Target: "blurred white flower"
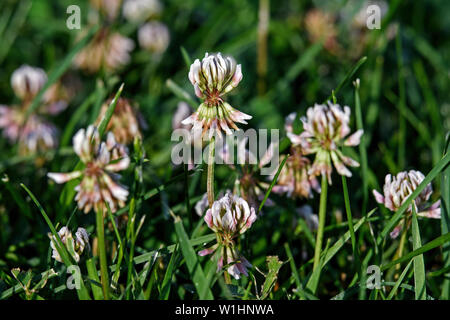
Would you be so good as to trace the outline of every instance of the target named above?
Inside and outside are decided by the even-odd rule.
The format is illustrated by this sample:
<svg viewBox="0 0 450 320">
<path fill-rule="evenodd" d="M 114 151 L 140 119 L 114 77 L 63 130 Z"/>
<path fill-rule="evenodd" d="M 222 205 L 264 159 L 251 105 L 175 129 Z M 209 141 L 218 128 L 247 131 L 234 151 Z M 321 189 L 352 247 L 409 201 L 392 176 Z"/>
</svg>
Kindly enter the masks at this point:
<svg viewBox="0 0 450 320">
<path fill-rule="evenodd" d="M 146 20 L 160 14 L 162 10 L 162 6 L 159 0 L 125 0 L 123 6 L 123 14 L 128 21 L 138 23 Z"/>
<path fill-rule="evenodd" d="M 102 68 L 109 72 L 114 72 L 130 62 L 131 59 L 130 54 L 134 47 L 134 41 L 118 33 L 110 31 L 108 28 L 101 28 L 88 45 L 79 52 L 75 58 L 75 65 L 89 73 L 93 73 L 97 72 Z"/>
<path fill-rule="evenodd" d="M 28 65 L 23 65 L 14 71 L 11 77 L 11 85 L 15 93 L 20 99 L 25 100 L 31 100 L 43 87 L 47 81 L 47 76 L 44 70 L 40 68 L 32 67 Z"/>
<path fill-rule="evenodd" d="M 156 21 L 152 21 L 145 24 L 138 29 L 138 37 L 139 45 L 146 50 L 152 53 L 161 54 L 166 50 L 169 45 L 170 41 L 170 35 L 169 30 L 166 25 L 160 22 Z"/>
</svg>

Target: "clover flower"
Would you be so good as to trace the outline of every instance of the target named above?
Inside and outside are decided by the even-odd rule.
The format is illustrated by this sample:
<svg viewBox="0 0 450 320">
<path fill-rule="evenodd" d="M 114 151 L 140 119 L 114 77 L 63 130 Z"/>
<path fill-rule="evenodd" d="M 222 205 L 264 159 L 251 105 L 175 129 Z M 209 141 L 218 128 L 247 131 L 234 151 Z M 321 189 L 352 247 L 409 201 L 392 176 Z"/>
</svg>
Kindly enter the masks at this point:
<svg viewBox="0 0 450 320">
<path fill-rule="evenodd" d="M 162 12 L 162 6 L 159 0 L 126 0 L 123 5 L 123 14 L 128 21 L 133 22 L 140 22 L 158 15 Z"/>
<path fill-rule="evenodd" d="M 80 258 L 85 248 L 90 251 L 89 238 L 88 234 L 84 228 L 78 228 L 75 234 L 75 240 L 70 230 L 65 226 L 58 231 L 58 234 L 62 242 L 75 261 L 78 263 L 80 260 Z M 63 262 L 56 248 L 55 242 L 57 242 L 55 237 L 50 232 L 48 235 L 50 239 L 50 244 L 52 251 L 52 258 L 59 262 Z"/>
<path fill-rule="evenodd" d="M 27 117 L 27 112 L 32 100 L 36 97 L 37 93 L 43 88 L 47 80 L 47 75 L 43 69 L 25 65 L 23 65 L 14 71 L 11 77 L 11 85 L 16 96 L 21 100 L 20 104 L 8 106 L 4 105 L 0 105 L 0 128 L 3 129 L 3 136 L 7 138 L 10 143 L 19 143 L 19 152 L 23 155 L 27 155 L 37 153 L 42 153 L 48 150 L 56 148 L 58 144 L 58 130 L 53 124 L 45 120 L 40 114 L 57 114 L 66 108 L 71 97 L 64 85 L 58 81 L 49 88 L 44 94 L 42 102 L 34 112 Z"/>
<path fill-rule="evenodd" d="M 288 197 L 293 197 L 312 198 L 313 195 L 312 190 L 320 193 L 320 186 L 315 174 L 311 174 L 311 163 L 309 159 L 305 157 L 303 147 L 301 146 L 302 138 L 294 133 L 293 127 L 293 123 L 296 117 L 296 113 L 291 113 L 286 119 L 285 128 L 288 137 L 291 141 L 292 145 L 290 153 L 292 154 L 287 159 L 285 164 L 281 171 L 276 185 L 273 187 L 272 192 L 280 194 L 287 194 Z M 280 160 L 282 161 L 288 156 L 284 155 Z"/>
<path fill-rule="evenodd" d="M 303 148 L 303 154 L 316 154 L 315 159 L 309 173 L 313 175 L 326 174 L 328 178 L 328 182 L 331 186 L 332 161 L 339 175 L 350 177 L 353 175 L 346 166 L 358 167 L 359 163 L 349 157 L 345 156 L 339 148 L 343 146 L 357 146 L 360 142 L 361 135 L 363 134 L 363 130 L 359 130 L 348 137 L 350 130 L 349 124 L 351 112 L 349 106 L 344 106 L 344 111 L 339 105 L 328 102 L 328 105 L 321 105 L 317 104 L 313 107 L 308 108 L 306 117 L 302 117 L 303 127 L 304 131 L 296 138 L 291 139 L 295 144 L 299 143 Z"/>
<path fill-rule="evenodd" d="M 252 119 L 250 116 L 235 109 L 229 104 L 223 100 L 223 96 L 237 86 L 242 78 L 241 64 L 237 65 L 235 60 L 231 57 L 222 57 L 221 53 L 211 54 L 206 53 L 202 61 L 198 59 L 190 66 L 189 79 L 193 85 L 197 96 L 204 100 L 200 105 L 195 113 L 183 121 L 183 124 L 193 124 L 193 133 L 200 132 L 196 130 L 202 130 L 202 135 L 209 130 L 209 137 L 212 137 L 215 131 L 220 134 L 222 130 L 228 134 L 232 134 L 230 127 L 239 130 L 235 122 L 247 124 L 246 120 Z"/>
<path fill-rule="evenodd" d="M 25 101 L 29 101 L 40 91 L 47 81 L 47 76 L 44 70 L 40 68 L 33 67 L 28 65 L 23 65 L 14 71 L 11 77 L 11 85 L 13 89 L 16 96 Z"/>
<path fill-rule="evenodd" d="M 146 50 L 152 53 L 158 54 L 162 54 L 166 50 L 169 45 L 170 39 L 170 34 L 168 29 L 166 25 L 160 22 L 156 21 L 152 21 L 145 24 L 138 29 L 138 41 L 140 46 Z"/>
<path fill-rule="evenodd" d="M 112 31 L 107 28 L 101 28 L 88 45 L 79 52 L 75 58 L 75 65 L 88 73 L 94 73 L 103 68 L 109 72 L 114 72 L 130 62 L 131 59 L 130 54 L 134 47 L 134 41 L 116 32 Z"/>
<path fill-rule="evenodd" d="M 140 116 L 135 108 L 132 107 L 129 100 L 121 97 L 117 101 L 115 109 L 106 129 L 114 134 L 114 137 L 119 144 L 127 144 L 132 143 L 135 137 L 141 138 L 142 136 L 140 129 L 141 125 Z M 95 124 L 99 125 L 105 114 L 112 100 L 111 98 L 102 105 L 99 115 Z"/>
<path fill-rule="evenodd" d="M 331 53 L 336 54 L 340 49 L 337 40 L 337 32 L 336 27 L 334 22 L 335 18 L 332 14 L 325 12 L 319 9 L 312 9 L 307 12 L 305 19 L 305 27 L 308 33 L 309 38 L 311 42 L 315 43 L 320 41 L 324 41 L 324 47 Z"/>
<path fill-rule="evenodd" d="M 253 267 L 239 252 L 235 246 L 234 238 L 242 234 L 251 227 L 256 218 L 255 210 L 243 199 L 237 196 L 227 192 L 225 196 L 214 202 L 211 208 L 207 210 L 204 219 L 210 229 L 216 233 L 217 243 L 211 247 L 198 252 L 200 256 L 208 255 L 214 252 L 219 255 L 217 273 L 223 268 L 225 262 L 227 266 L 228 273 L 238 280 L 241 274 L 248 276 L 247 268 Z"/>
<path fill-rule="evenodd" d="M 20 134 L 19 140 L 19 153 L 23 155 L 27 155 L 31 154 L 42 153 L 48 150 L 55 149 L 58 145 L 58 136 L 59 132 L 57 128 L 51 123 L 46 121 L 40 117 L 36 115 L 31 115 L 25 124 Z"/>
<path fill-rule="evenodd" d="M 63 183 L 76 178 L 81 178 L 81 182 L 74 188 L 77 192 L 75 199 L 78 203 L 78 207 L 87 213 L 93 208 L 97 213 L 100 209 L 105 214 L 107 209 L 105 203 L 106 201 L 113 213 L 120 207 L 124 207 L 129 192 L 117 182 L 120 176 L 116 173 L 123 170 L 129 166 L 130 160 L 126 148 L 122 145 L 117 143 L 112 133 L 108 132 L 107 138 L 106 142 L 100 142 L 100 136 L 97 128 L 91 125 L 86 129 L 81 129 L 74 135 L 73 142 L 74 151 L 85 165 L 85 169 L 67 173 L 48 173 L 48 177 L 52 179 L 57 183 Z"/>
<path fill-rule="evenodd" d="M 95 14 L 100 14 L 105 17 L 111 22 L 112 21 L 118 16 L 119 11 L 122 4 L 122 0 L 90 0 L 90 4 L 92 8 L 96 10 Z"/>
<path fill-rule="evenodd" d="M 375 199 L 378 203 L 383 204 L 391 211 L 396 212 L 424 179 L 426 177 L 419 171 L 411 170 L 401 172 L 394 176 L 390 174 L 386 175 L 382 194 L 375 190 L 373 192 Z M 418 216 L 439 219 L 441 218 L 440 199 L 429 207 L 427 207 L 427 202 L 433 193 L 431 182 L 422 191 L 419 195 L 407 209 L 406 214 L 407 216 L 412 214 L 412 206 L 413 204 Z M 405 221 L 401 221 L 393 230 L 390 235 L 392 238 L 396 238 L 402 229 Z"/>
</svg>

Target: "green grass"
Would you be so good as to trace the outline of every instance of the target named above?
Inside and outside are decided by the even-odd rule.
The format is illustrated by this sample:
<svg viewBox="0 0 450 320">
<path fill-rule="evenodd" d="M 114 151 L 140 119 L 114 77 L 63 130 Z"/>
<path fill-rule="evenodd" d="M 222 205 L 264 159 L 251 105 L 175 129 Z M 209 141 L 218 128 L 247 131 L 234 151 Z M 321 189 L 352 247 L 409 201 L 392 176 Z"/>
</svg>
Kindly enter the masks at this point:
<svg viewBox="0 0 450 320">
<path fill-rule="evenodd" d="M 284 1 L 270 3 L 267 34 L 260 30 L 260 1 L 223 0 L 219 3 L 175 0 L 166 3 L 157 19 L 169 27 L 170 45 L 161 55 L 148 53 L 139 44 L 137 32 L 141 24 L 128 21 L 121 12 L 111 25 L 101 19 L 94 27 L 88 20 L 89 0 L 74 1 L 82 8 L 82 30 L 70 30 L 65 27 L 65 10 L 73 1 L 64 0 L 53 3 L 49 1 L 5 1 L 0 4 L 0 65 L 0 104 L 19 110 L 21 102 L 11 87 L 11 74 L 23 64 L 44 68 L 49 80 L 28 103 L 23 120 L 37 114 L 58 129 L 59 146 L 42 154 L 22 154 L 17 143 L 0 136 L 0 299 L 78 300 L 173 300 L 214 299 L 265 300 L 368 299 L 373 300 L 450 299 L 450 109 L 448 105 L 450 45 L 446 36 L 450 7 L 447 1 L 391 1 L 380 30 L 357 29 L 345 13 L 352 12 L 350 0 L 328 5 L 313 1 Z M 258 217 L 250 229 L 231 240 L 252 265 L 247 276 L 231 280 L 228 273 L 217 269 L 218 256 L 199 257 L 198 252 L 213 244 L 217 237 L 194 208 L 208 188 L 207 165 L 192 167 L 172 165 L 172 118 L 179 102 L 185 102 L 195 110 L 200 102 L 188 77 L 191 64 L 206 53 L 220 52 L 232 56 L 242 65 L 243 79 L 235 89 L 221 97 L 235 108 L 253 117 L 242 129 L 280 129 L 280 155 L 286 156 L 272 176 L 260 176 L 257 166 L 214 165 L 214 177 L 209 186 L 218 194 L 227 190 L 240 194 L 245 190 L 245 172 L 255 179 L 260 191 L 255 208 Z M 274 193 L 293 150 L 284 128 L 284 118 L 292 112 L 305 117 L 307 108 L 327 101 L 350 106 L 350 132 L 365 130 L 358 147 L 343 147 L 343 153 L 359 162 L 360 166 L 351 168 L 352 177 L 339 177 L 334 167 L 331 186 L 323 178 L 321 195 L 313 190 L 311 198 L 291 197 Z M 142 139 L 137 137 L 127 146 L 131 164 L 121 174 L 120 181 L 130 192 L 124 206 L 116 211 L 83 214 L 74 199 L 80 178 L 61 186 L 48 179 L 47 172 L 68 172 L 85 169 L 72 147 L 72 138 L 78 130 L 96 122 L 103 141 L 115 113 L 119 97 L 129 99 L 146 125 L 141 127 Z M 132 39 L 135 45 L 127 64 L 114 71 L 104 69 L 90 75 L 75 67 L 74 59 L 106 26 Z M 394 213 L 376 202 L 371 190 L 383 191 L 385 175 L 419 169 L 426 177 Z M 308 12 L 315 6 L 335 16 L 335 51 L 326 37 L 314 42 L 305 23 Z M 60 81 L 74 90 L 67 108 L 56 116 L 41 113 L 44 95 L 50 87 Z M 64 245 L 57 233 L 63 225 L 75 232 L 79 226 L 85 228 L 90 236 L 91 251 L 85 250 L 77 264 L 72 256 L 73 247 Z M 441 200 L 441 220 L 424 218 L 409 208 L 429 185 L 434 189 L 426 205 Z M 367 267 L 377 265 L 382 272 L 381 288 L 372 290 L 367 287 Z M 67 270 L 74 264 L 81 270 L 81 287 L 76 290 L 67 289 Z M 411 222 L 402 239 L 391 239 L 389 234 L 405 216 Z M 298 214 L 297 208 L 310 205 L 318 226 Z M 53 235 L 63 263 L 53 260 L 48 234 Z M 113 98 L 103 118 L 98 120 L 101 105 Z M 293 123 L 296 135 L 304 129 L 299 119 Z M 315 155 L 304 155 L 312 162 Z"/>
</svg>

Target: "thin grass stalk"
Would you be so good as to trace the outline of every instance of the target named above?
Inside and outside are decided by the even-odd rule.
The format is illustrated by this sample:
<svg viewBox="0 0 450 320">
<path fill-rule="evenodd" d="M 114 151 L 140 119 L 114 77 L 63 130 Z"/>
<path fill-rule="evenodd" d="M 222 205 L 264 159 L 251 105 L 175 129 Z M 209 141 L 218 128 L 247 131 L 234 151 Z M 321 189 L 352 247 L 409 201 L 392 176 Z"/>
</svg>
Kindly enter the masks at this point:
<svg viewBox="0 0 450 320">
<path fill-rule="evenodd" d="M 355 234 L 353 224 L 353 220 L 350 206 L 350 202 L 347 185 L 347 181 L 345 176 L 342 176 L 342 183 L 344 196 L 345 206 L 350 234 L 351 238 L 352 248 L 355 260 L 358 266 L 358 262 L 359 260 L 358 253 L 358 249 L 357 247 Z"/>
<path fill-rule="evenodd" d="M 258 26 L 258 40 L 257 63 L 257 70 L 258 78 L 257 87 L 259 95 L 263 95 L 266 90 L 267 61 L 267 43 L 269 20 L 270 0 L 259 0 Z"/>
<path fill-rule="evenodd" d="M 406 106 L 405 84 L 404 73 L 403 59 L 402 54 L 401 33 L 399 28 L 396 39 L 397 62 L 398 68 L 398 77 L 399 103 L 399 107 L 400 111 L 399 118 L 399 128 L 398 161 L 399 168 L 403 168 L 405 165 L 406 136 L 406 120 L 403 114 L 405 110 Z"/>
<path fill-rule="evenodd" d="M 320 258 L 322 246 L 323 238 L 325 223 L 326 210 L 327 192 L 328 185 L 326 175 L 322 174 L 321 189 L 320 203 L 319 214 L 319 223 L 317 233 L 315 251 L 314 257 L 313 272 L 319 267 L 320 263 Z"/>
<path fill-rule="evenodd" d="M 108 270 L 106 252 L 104 232 L 104 219 L 102 210 L 98 210 L 96 213 L 97 235 L 98 239 L 98 245 L 100 264 L 101 281 L 103 290 L 104 299 L 109 301 L 109 287 Z"/>
</svg>

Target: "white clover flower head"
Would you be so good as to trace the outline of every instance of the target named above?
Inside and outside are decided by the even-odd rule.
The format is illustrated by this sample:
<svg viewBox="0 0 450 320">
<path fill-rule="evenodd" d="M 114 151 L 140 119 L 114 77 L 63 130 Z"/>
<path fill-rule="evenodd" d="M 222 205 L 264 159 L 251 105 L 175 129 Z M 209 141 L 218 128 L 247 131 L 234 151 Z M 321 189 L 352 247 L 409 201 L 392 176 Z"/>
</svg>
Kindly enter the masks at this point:
<svg viewBox="0 0 450 320">
<path fill-rule="evenodd" d="M 211 138 L 215 131 L 220 134 L 222 130 L 228 134 L 232 134 L 231 128 L 238 130 L 235 122 L 247 124 L 246 120 L 252 119 L 252 117 L 235 109 L 223 100 L 223 96 L 237 86 L 242 78 L 241 64 L 237 65 L 235 60 L 230 56 L 223 57 L 221 53 L 211 54 L 206 53 L 202 60 L 196 59 L 190 68 L 189 75 L 189 79 L 193 85 L 197 96 L 204 100 L 195 113 L 183 121 L 183 124 L 192 124 L 194 133 L 201 130 L 203 135 L 207 130 Z"/>
<path fill-rule="evenodd" d="M 107 28 L 101 28 L 88 45 L 77 54 L 74 61 L 77 67 L 89 73 L 94 73 L 103 68 L 108 72 L 113 72 L 119 69 L 129 63 L 131 59 L 130 55 L 135 46 L 133 40 L 122 35 L 116 32 L 112 32 Z"/>
<path fill-rule="evenodd" d="M 239 252 L 235 246 L 233 239 L 249 229 L 257 217 L 254 208 L 249 206 L 245 200 L 227 191 L 225 195 L 213 203 L 212 207 L 207 210 L 204 219 L 210 229 L 216 233 L 217 239 L 217 243 L 211 247 L 203 250 L 199 252 L 200 257 L 214 253 L 218 255 L 218 265 L 217 272 L 219 272 L 226 263 L 229 274 L 239 280 L 241 274 L 248 275 L 247 268 L 253 267 Z"/>
<path fill-rule="evenodd" d="M 373 192 L 375 199 L 378 203 L 382 204 L 391 211 L 396 212 L 426 177 L 419 171 L 411 170 L 401 172 L 394 176 L 390 174 L 386 175 L 382 194 L 375 190 Z M 439 219 L 441 218 L 440 201 L 439 200 L 429 207 L 427 209 L 427 203 L 433 192 L 431 183 L 429 183 L 422 191 L 419 195 L 413 202 L 417 215 L 424 217 Z M 402 228 L 403 223 L 400 223 L 391 233 L 391 237 L 393 238 L 397 237 Z M 412 214 L 412 205 L 410 205 L 407 210 L 407 215 Z"/>
<path fill-rule="evenodd" d="M 160 14 L 162 10 L 162 6 L 159 0 L 126 0 L 123 4 L 123 14 L 126 19 L 131 22 L 136 22 L 136 23 L 144 21 L 149 18 L 156 16 Z"/>
<path fill-rule="evenodd" d="M 89 236 L 87 232 L 84 228 L 78 228 L 75 234 L 75 239 L 70 230 L 65 226 L 58 231 L 58 234 L 62 242 L 75 261 L 78 263 L 80 260 L 80 258 L 85 249 L 90 250 L 89 240 Z M 59 262 L 62 262 L 61 256 L 59 254 L 56 248 L 56 239 L 50 232 L 48 235 L 50 239 L 50 244 L 52 251 L 52 258 Z"/>
<path fill-rule="evenodd" d="M 90 0 L 90 3 L 93 8 L 104 15 L 109 21 L 113 21 L 117 16 L 119 12 L 120 8 L 122 4 L 122 0 Z"/>
<path fill-rule="evenodd" d="M 156 21 L 152 21 L 145 24 L 139 28 L 138 33 L 138 41 L 140 46 L 146 50 L 152 53 L 161 54 L 166 50 L 169 45 L 170 41 L 170 33 L 168 27 L 164 24 L 160 22 Z"/>
<path fill-rule="evenodd" d="M 316 154 L 314 162 L 309 172 L 314 175 L 327 175 L 329 184 L 331 184 L 332 162 L 340 175 L 349 177 L 353 176 L 346 166 L 358 167 L 360 163 L 344 155 L 340 149 L 343 146 L 355 146 L 359 145 L 363 130 L 359 130 L 349 136 L 350 132 L 349 121 L 350 123 L 350 108 L 345 105 L 343 110 L 340 105 L 328 102 L 328 105 L 322 105 L 316 104 L 312 107 L 308 108 L 306 117 L 302 117 L 303 127 L 304 131 L 298 136 L 298 141 L 292 141 L 298 143 L 302 146 L 304 154 Z"/>
<path fill-rule="evenodd" d="M 243 234 L 253 223 L 256 219 L 255 209 L 249 206 L 247 202 L 244 199 L 232 194 L 231 192 L 227 192 L 225 196 L 214 202 L 211 208 L 207 210 L 205 217 L 205 221 L 210 229 L 220 234 L 225 242 L 230 241 L 239 234 Z"/>
<path fill-rule="evenodd" d="M 4 105 L 0 105 L 0 128 L 3 129 L 2 135 L 6 138 L 12 143 L 15 143 L 19 136 L 21 131 L 21 127 L 24 120 L 25 119 L 24 114 L 19 108 L 11 107 Z"/>
<path fill-rule="evenodd" d="M 134 41 L 129 38 L 125 37 L 118 33 L 112 33 L 109 38 L 106 44 L 104 54 L 104 62 L 106 70 L 113 71 L 118 69 L 123 66 L 128 64 L 131 59 L 130 53 L 135 48 Z"/>
<path fill-rule="evenodd" d="M 51 123 L 46 121 L 40 117 L 36 115 L 31 115 L 23 127 L 20 133 L 19 140 L 19 152 L 24 155 L 26 155 L 42 153 L 49 150 L 55 149 L 58 145 L 58 138 L 59 132 L 57 128 Z"/>
<path fill-rule="evenodd" d="M 23 65 L 14 71 L 11 77 L 11 85 L 15 93 L 20 99 L 25 100 L 29 100 L 33 98 L 43 87 L 47 81 L 47 76 L 44 70 L 40 68 L 34 67 L 27 65 Z"/>
<path fill-rule="evenodd" d="M 80 129 L 74 136 L 73 141 L 74 151 L 85 165 L 83 170 L 76 171 L 69 173 L 48 173 L 48 177 L 52 179 L 57 183 L 64 183 L 70 180 L 81 177 L 81 183 L 74 188 L 77 192 L 75 199 L 78 203 L 78 207 L 87 213 L 92 209 L 106 213 L 107 208 L 104 202 L 107 202 L 112 212 L 115 212 L 118 208 L 124 206 L 129 192 L 121 185 L 116 182 L 121 177 L 116 173 L 129 167 L 130 161 L 126 147 L 116 142 L 114 135 L 109 131 L 106 142 L 100 142 L 100 137 L 97 128 L 91 125 L 86 129 Z"/>
</svg>

